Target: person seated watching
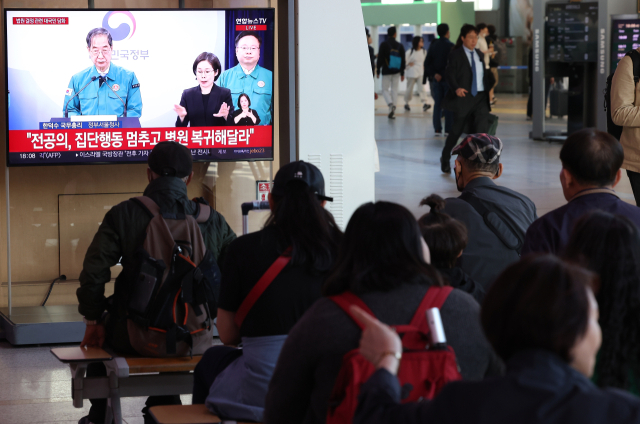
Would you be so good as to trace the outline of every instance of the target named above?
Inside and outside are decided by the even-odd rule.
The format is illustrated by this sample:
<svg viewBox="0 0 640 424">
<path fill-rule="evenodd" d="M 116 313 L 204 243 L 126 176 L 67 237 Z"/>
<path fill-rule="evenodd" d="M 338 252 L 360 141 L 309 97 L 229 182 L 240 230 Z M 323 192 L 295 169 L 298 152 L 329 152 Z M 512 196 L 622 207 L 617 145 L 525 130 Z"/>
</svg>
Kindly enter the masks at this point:
<svg viewBox="0 0 640 424">
<path fill-rule="evenodd" d="M 310 163 L 298 161 L 282 166 L 275 176 L 273 189 L 268 196 L 271 214 L 264 228 L 260 231 L 240 237 L 229 246 L 227 259 L 223 266 L 217 324 L 220 337 L 225 346 L 215 346 L 206 351 L 194 372 L 193 404 L 205 403 L 213 413 L 225 419 L 262 421 L 264 402 L 268 384 L 282 346 L 290 330 L 302 315 L 321 295 L 321 285 L 336 257 L 337 248 L 342 235 L 331 214 L 323 206 L 333 198 L 325 196 L 323 177 L 319 169 Z M 256 292 L 251 290 L 267 275 L 272 275 L 272 283 L 267 287 L 248 311 L 244 307 L 246 299 Z M 288 257 L 291 261 L 273 278 L 271 267 Z M 243 349 L 235 348 L 242 342 Z"/>
<path fill-rule="evenodd" d="M 567 259 L 583 263 L 600 277 L 600 284 L 596 296 L 600 308 L 599 321 L 603 334 L 603 342 L 598 354 L 593 380 L 599 387 L 616 387 L 630 391 L 636 395 L 640 394 L 640 370 L 638 361 L 640 357 L 640 341 L 637 336 L 640 332 L 640 238 L 639 231 L 635 224 L 625 217 L 600 211 L 593 211 L 584 216 L 577 222 L 567 245 L 565 255 Z"/>
<path fill-rule="evenodd" d="M 640 423 L 640 399 L 618 389 L 600 389 L 590 381 L 601 340 L 601 332 L 598 322 L 598 306 L 591 288 L 598 277 L 585 269 L 566 263 L 551 254 L 526 257 L 507 268 L 493 285 L 487 294 L 482 308 L 481 319 L 485 333 L 496 351 L 507 363 L 507 375 L 478 382 L 460 381 L 450 383 L 431 401 L 400 404 L 401 389 L 395 376 L 399 362 L 395 356 L 383 353 L 400 351 L 401 343 L 396 333 L 387 326 L 356 307 L 351 309 L 365 326 L 360 343 L 360 353 L 376 365 L 377 370 L 361 388 L 354 424 L 413 423 L 526 423 L 567 424 Z"/>
<path fill-rule="evenodd" d="M 463 223 L 450 217 L 450 216 L 440 211 L 445 207 L 445 202 L 439 195 L 433 194 L 421 201 L 420 205 L 429 205 L 432 210 L 418 219 L 423 237 L 429 248 L 431 257 L 431 262 L 452 286 L 470 294 L 481 304 L 484 294 L 484 289 L 477 283 L 459 267 L 455 265 L 457 260 L 461 256 L 468 242 L 467 229 Z"/>
<path fill-rule="evenodd" d="M 349 291 L 357 295 L 384 323 L 408 324 L 422 299 L 431 285 L 442 286 L 441 278 L 435 268 L 429 264 L 428 248 L 422 239 L 417 221 L 411 213 L 401 205 L 383 201 L 361 205 L 349 220 L 334 269 L 323 287 L 323 295 L 332 296 Z M 329 400 L 345 354 L 357 347 L 361 331 L 355 322 L 336 304 L 328 298 L 322 298 L 315 303 L 292 329 L 281 352 L 267 395 L 264 418 L 264 423 L 325 423 L 327 419 Z M 502 373 L 502 364 L 490 348 L 481 331 L 478 317 L 480 305 L 468 294 L 454 288 L 443 305 L 441 312 L 444 328 L 455 351 L 463 378 L 475 380 Z"/>
<path fill-rule="evenodd" d="M 593 210 L 600 210 L 625 216 L 640 226 L 640 208 L 622 201 L 614 189 L 621 178 L 621 168 L 624 158 L 624 152 L 621 144 L 612 136 L 605 132 L 590 128 L 577 131 L 568 137 L 559 153 L 562 166 L 560 178 L 564 196 L 568 203 L 546 214 L 534 222 L 527 231 L 523 247 L 522 254 L 533 252 L 545 252 L 561 254 L 568 240 L 575 223 L 582 215 Z"/>
<path fill-rule="evenodd" d="M 452 154 L 457 156 L 454 169 L 457 189 L 462 193 L 458 198 L 447 198 L 443 212 L 464 223 L 469 232 L 469 242 L 458 262 L 458 266 L 482 286 L 485 292 L 499 274 L 510 264 L 518 260 L 521 246 L 528 227 L 537 218 L 535 204 L 526 196 L 508 188 L 497 185 L 493 182 L 503 174 L 503 164 L 499 162 L 504 144 L 499 138 L 486 134 L 469 134 L 462 143 L 453 149 Z"/>
</svg>

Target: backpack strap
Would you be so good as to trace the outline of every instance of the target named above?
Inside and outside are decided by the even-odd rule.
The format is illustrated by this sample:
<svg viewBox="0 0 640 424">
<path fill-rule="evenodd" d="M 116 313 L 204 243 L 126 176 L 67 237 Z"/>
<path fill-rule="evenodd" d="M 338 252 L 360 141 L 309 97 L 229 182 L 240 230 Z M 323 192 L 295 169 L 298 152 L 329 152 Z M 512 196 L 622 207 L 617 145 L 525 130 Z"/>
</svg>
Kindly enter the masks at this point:
<svg viewBox="0 0 640 424">
<path fill-rule="evenodd" d="M 639 52 L 635 49 L 630 51 L 625 55 L 631 56 L 630 57 L 632 61 L 633 65 L 634 84 L 635 83 L 636 84 L 639 82 L 640 78 L 640 52 Z"/>
<path fill-rule="evenodd" d="M 130 199 L 135 202 L 145 210 L 152 218 L 156 216 L 161 214 L 159 206 L 150 198 L 146 196 L 141 196 Z"/>
<path fill-rule="evenodd" d="M 364 330 L 364 326 L 354 317 L 350 310 L 350 306 L 354 305 L 359 307 L 372 316 L 375 316 L 368 306 L 356 295 L 348 291 L 346 291 L 338 295 L 332 296 L 328 298 L 335 303 L 359 326 L 361 330 Z"/>
<path fill-rule="evenodd" d="M 511 228 L 508 224 L 506 224 L 498 214 L 489 210 L 476 195 L 468 191 L 466 193 L 464 190 L 458 198 L 465 201 L 473 207 L 483 219 L 488 228 L 499 238 L 504 245 L 510 249 L 515 250 L 519 255 L 523 245 L 523 242 Z"/>
<path fill-rule="evenodd" d="M 262 276 L 243 301 L 236 313 L 234 321 L 236 325 L 240 328 L 248 313 L 259 298 L 273 281 L 291 260 L 291 256 L 292 248 L 290 247 L 285 250 L 267 270 Z"/>
<path fill-rule="evenodd" d="M 423 329 L 428 329 L 426 318 L 426 312 L 428 309 L 435 308 L 441 309 L 449 294 L 453 291 L 453 287 L 449 286 L 438 287 L 436 286 L 431 286 L 426 293 L 413 318 L 409 325 L 412 326 Z"/>
</svg>

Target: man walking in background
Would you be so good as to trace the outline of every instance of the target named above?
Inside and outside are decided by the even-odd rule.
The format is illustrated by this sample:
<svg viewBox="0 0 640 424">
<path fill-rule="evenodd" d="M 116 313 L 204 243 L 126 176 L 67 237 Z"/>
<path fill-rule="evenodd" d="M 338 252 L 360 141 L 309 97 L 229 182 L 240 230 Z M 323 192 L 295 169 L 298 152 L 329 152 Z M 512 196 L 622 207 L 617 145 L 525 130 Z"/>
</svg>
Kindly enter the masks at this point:
<svg viewBox="0 0 640 424">
<path fill-rule="evenodd" d="M 382 89 L 385 100 L 389 107 L 389 112 L 388 117 L 395 120 L 395 113 L 398 89 L 399 82 L 404 81 L 405 59 L 405 51 L 403 46 L 396 40 L 397 34 L 396 27 L 390 27 L 387 32 L 387 39 L 380 45 L 377 62 L 376 73 L 378 78 L 380 78 L 380 72 L 382 69 Z"/>
<path fill-rule="evenodd" d="M 487 133 L 489 129 L 489 117 L 490 107 L 488 93 L 495 81 L 493 76 L 489 70 L 485 70 L 484 55 L 479 50 L 475 48 L 478 40 L 478 30 L 472 25 L 466 24 L 461 27 L 459 40 L 450 55 L 446 71 L 446 79 L 450 89 L 442 104 L 444 108 L 454 112 L 454 125 L 446 140 L 441 157 L 441 169 L 443 173 L 451 173 L 450 160 L 452 150 L 456 145 L 466 126 L 469 125 L 468 133 Z"/>
<path fill-rule="evenodd" d="M 433 124 L 436 136 L 442 136 L 442 120 L 443 114 L 445 119 L 445 136 L 450 132 L 453 124 L 453 112 L 442 109 L 442 102 L 448 90 L 448 86 L 444 77 L 448 58 L 454 45 L 449 39 L 450 35 L 449 26 L 445 23 L 437 25 L 437 31 L 439 38 L 430 44 L 424 65 L 425 71 L 424 70 L 423 85 L 429 80 L 431 94 L 434 100 L 433 117 Z"/>
</svg>

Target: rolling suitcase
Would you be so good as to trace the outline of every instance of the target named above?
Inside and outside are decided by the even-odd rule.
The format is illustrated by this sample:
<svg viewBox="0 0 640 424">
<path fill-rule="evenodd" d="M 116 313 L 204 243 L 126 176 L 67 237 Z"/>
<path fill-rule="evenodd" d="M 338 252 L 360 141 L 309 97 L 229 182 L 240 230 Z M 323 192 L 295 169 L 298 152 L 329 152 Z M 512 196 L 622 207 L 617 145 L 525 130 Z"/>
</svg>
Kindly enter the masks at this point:
<svg viewBox="0 0 640 424">
<path fill-rule="evenodd" d="M 550 91 L 550 115 L 560 117 L 566 116 L 568 113 L 568 90 L 559 90 L 555 89 Z"/>
</svg>

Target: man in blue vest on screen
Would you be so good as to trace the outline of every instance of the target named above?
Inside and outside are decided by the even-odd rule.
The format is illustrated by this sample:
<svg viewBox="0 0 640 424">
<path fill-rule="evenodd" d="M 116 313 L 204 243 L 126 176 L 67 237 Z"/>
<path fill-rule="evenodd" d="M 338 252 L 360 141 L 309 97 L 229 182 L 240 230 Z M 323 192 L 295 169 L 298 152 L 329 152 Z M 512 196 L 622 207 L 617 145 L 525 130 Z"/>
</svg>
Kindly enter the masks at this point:
<svg viewBox="0 0 640 424">
<path fill-rule="evenodd" d="M 273 77 L 272 72 L 258 65 L 262 40 L 258 33 L 254 31 L 243 31 L 237 35 L 235 40 L 236 54 L 239 64 L 223 72 L 218 82 L 221 87 L 230 89 L 232 96 L 233 105 L 241 109 L 237 101 L 242 93 L 249 95 L 251 107 L 259 114 L 260 125 L 271 125 L 273 109 Z"/>
<path fill-rule="evenodd" d="M 66 90 L 63 106 L 63 112 L 65 116 L 86 115 L 112 115 L 132 117 L 141 117 L 142 103 L 140 89 L 140 85 L 134 72 L 125 69 L 111 63 L 112 47 L 112 36 L 106 28 L 95 28 L 89 32 L 86 38 L 88 54 L 94 65 L 78 73 L 73 76 Z"/>
</svg>

